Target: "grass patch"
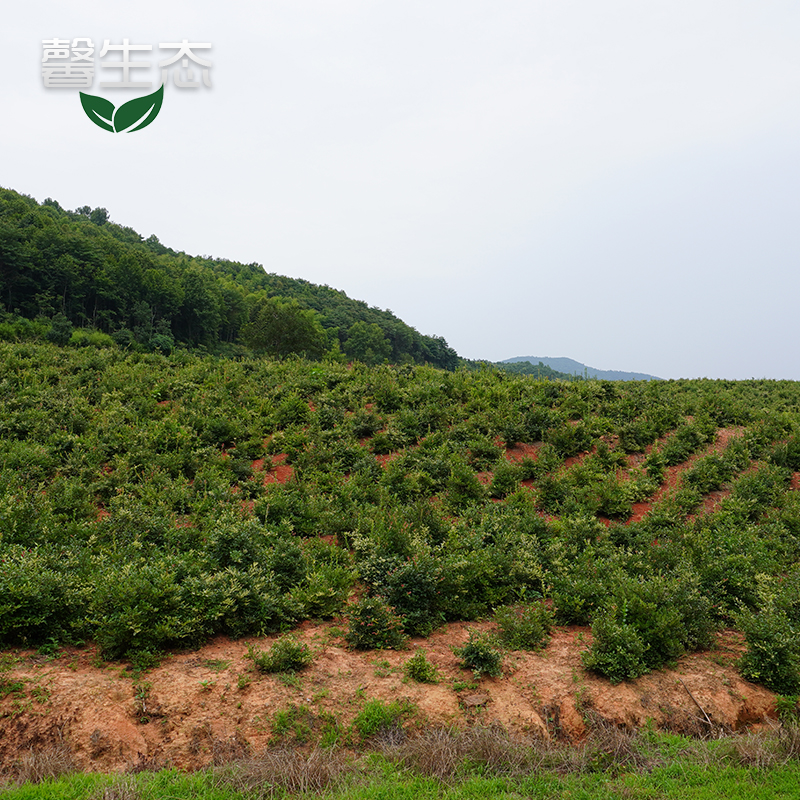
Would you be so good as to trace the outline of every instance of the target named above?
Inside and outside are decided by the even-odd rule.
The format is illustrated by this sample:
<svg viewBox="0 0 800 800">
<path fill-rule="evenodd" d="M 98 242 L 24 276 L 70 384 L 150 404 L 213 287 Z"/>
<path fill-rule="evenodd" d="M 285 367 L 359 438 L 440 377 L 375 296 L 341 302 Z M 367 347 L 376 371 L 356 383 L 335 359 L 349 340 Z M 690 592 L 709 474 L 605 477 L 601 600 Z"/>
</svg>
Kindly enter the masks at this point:
<svg viewBox="0 0 800 800">
<path fill-rule="evenodd" d="M 413 713 L 413 706 L 407 702 L 395 701 L 386 703 L 378 699 L 373 699 L 366 702 L 364 706 L 354 719 L 353 724 L 354 729 L 364 741 L 385 733 L 391 729 L 399 729 L 402 725 L 402 721 Z"/>
<path fill-rule="evenodd" d="M 225 671 L 230 667 L 232 662 L 228 660 L 218 659 L 208 659 L 203 662 L 203 666 L 218 674 Z"/>
<path fill-rule="evenodd" d="M 496 726 L 461 729 L 430 728 L 391 744 L 379 739 L 381 751 L 369 751 L 356 760 L 335 748 L 291 749 L 283 745 L 252 755 L 234 757 L 218 765 L 189 774 L 172 770 L 123 776 L 73 774 L 48 777 L 39 766 L 24 784 L 8 780 L 0 786 L 4 800 L 158 800 L 165 798 L 204 800 L 236 800 L 311 795 L 328 800 L 430 799 L 465 800 L 522 797 L 541 800 L 716 800 L 723 797 L 735 800 L 777 800 L 796 796 L 800 778 L 800 757 L 787 743 L 794 734 L 789 726 L 756 734 L 734 735 L 713 740 L 698 740 L 650 730 L 629 733 L 595 720 L 585 741 L 577 746 L 510 734 Z M 775 759 L 754 761 L 752 755 L 758 749 L 775 754 Z"/>
</svg>

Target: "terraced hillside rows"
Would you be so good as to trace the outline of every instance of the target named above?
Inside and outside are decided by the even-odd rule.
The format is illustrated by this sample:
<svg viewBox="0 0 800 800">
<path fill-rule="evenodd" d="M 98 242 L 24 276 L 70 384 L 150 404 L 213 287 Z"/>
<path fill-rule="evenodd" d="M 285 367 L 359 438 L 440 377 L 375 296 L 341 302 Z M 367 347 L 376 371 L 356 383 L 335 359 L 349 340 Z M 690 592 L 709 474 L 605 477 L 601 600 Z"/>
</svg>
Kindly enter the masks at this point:
<svg viewBox="0 0 800 800">
<path fill-rule="evenodd" d="M 736 627 L 748 641 L 739 669 L 744 677 L 787 695 L 800 692 L 800 513 L 795 474 L 800 467 L 800 387 L 793 382 L 547 382 L 497 371 L 447 372 L 425 367 L 373 367 L 307 361 L 227 360 L 189 355 L 128 354 L 117 348 L 70 348 L 31 344 L 0 344 L 0 645 L 51 648 L 92 640 L 103 659 L 127 659 L 139 670 L 155 666 L 164 650 L 197 647 L 218 634 L 236 638 L 290 630 L 305 620 L 340 619 L 351 647 L 400 646 L 404 636 L 427 637 L 445 623 L 505 619 L 506 648 L 542 647 L 553 624 L 591 626 L 581 667 L 614 682 L 629 680 L 712 644 L 716 630 Z M 485 658 L 497 644 L 478 638 L 471 652 Z M 6 708 L 12 714 L 13 692 L 2 675 Z"/>
</svg>

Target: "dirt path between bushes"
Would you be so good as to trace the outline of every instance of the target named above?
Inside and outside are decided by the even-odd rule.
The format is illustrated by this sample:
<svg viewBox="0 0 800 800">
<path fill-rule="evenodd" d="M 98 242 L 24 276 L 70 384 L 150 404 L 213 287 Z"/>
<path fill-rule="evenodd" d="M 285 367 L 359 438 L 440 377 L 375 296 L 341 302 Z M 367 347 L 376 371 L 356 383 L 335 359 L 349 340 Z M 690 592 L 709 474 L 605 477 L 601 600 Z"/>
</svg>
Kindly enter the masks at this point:
<svg viewBox="0 0 800 800">
<path fill-rule="evenodd" d="M 632 504 L 632 515 L 627 521 L 628 523 L 641 521 L 654 505 L 669 493 L 674 491 L 678 486 L 681 475 L 687 471 L 700 459 L 712 454 L 720 454 L 726 449 L 733 439 L 741 436 L 745 428 L 737 427 L 719 428 L 713 442 L 678 465 L 666 467 L 665 472 L 665 478 L 660 487 L 651 497 L 644 501 Z M 704 511 L 708 512 L 717 506 L 730 492 L 730 488 L 723 488 L 704 497 L 703 506 Z M 638 461 L 643 462 L 646 455 L 639 455 Z M 637 466 L 637 462 L 631 462 L 630 466 Z"/>
</svg>

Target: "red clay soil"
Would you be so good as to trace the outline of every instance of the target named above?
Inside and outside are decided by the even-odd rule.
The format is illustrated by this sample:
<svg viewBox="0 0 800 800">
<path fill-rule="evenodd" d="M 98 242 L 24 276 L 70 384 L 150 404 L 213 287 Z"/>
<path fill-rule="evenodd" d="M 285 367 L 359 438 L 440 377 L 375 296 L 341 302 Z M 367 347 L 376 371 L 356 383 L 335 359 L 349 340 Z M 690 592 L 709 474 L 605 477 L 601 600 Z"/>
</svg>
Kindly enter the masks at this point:
<svg viewBox="0 0 800 800">
<path fill-rule="evenodd" d="M 274 483 L 284 484 L 290 480 L 294 471 L 292 466 L 285 463 L 288 456 L 284 453 L 272 456 L 270 469 L 264 475 L 263 483 L 266 485 Z M 265 459 L 257 459 L 252 462 L 251 467 L 254 472 L 264 472 L 265 468 Z"/>
<path fill-rule="evenodd" d="M 506 449 L 505 456 L 510 462 L 517 462 L 521 461 L 525 458 L 530 458 L 534 460 L 538 459 L 538 451 L 543 444 L 540 442 L 535 444 L 518 443 L 511 447 Z"/>
<path fill-rule="evenodd" d="M 69 648 L 53 660 L 30 651 L 6 652 L 3 682 L 21 687 L 0 699 L 0 772 L 8 771 L 24 752 L 65 742 L 81 769 L 109 772 L 170 765 L 189 770 L 209 763 L 215 753 L 262 749 L 272 743 L 272 722 L 277 711 L 296 706 L 309 710 L 306 718 L 317 731 L 324 715 L 333 714 L 342 726 L 348 727 L 367 699 L 406 700 L 416 709 L 410 725 L 440 724 L 460 726 L 498 722 L 508 729 L 550 738 L 582 739 L 587 712 L 627 729 L 650 723 L 681 732 L 703 732 L 707 717 L 713 725 L 734 730 L 757 726 L 775 717 L 775 695 L 742 679 L 731 664 L 742 649 L 741 636 L 728 631 L 720 635 L 714 651 L 683 656 L 674 669 L 659 671 L 616 686 L 583 670 L 580 655 L 592 640 L 588 628 L 558 628 L 546 649 L 538 653 L 515 652 L 505 657 L 504 676 L 473 681 L 472 674 L 460 668 L 451 647 L 465 643 L 469 628 L 492 629 L 492 623 L 453 623 L 433 633 L 428 639 L 413 639 L 408 650 L 355 652 L 346 648 L 335 623 L 304 623 L 294 632 L 315 651 L 314 664 L 291 681 L 254 672 L 245 642 L 219 637 L 198 651 L 175 654 L 135 683 L 123 665 L 98 662 L 95 647 Z M 431 686 L 406 680 L 401 666 L 420 648 L 440 671 L 441 681 Z M 264 650 L 274 637 L 250 640 Z"/>
<path fill-rule="evenodd" d="M 489 471 L 482 471 L 476 473 L 476 477 L 479 482 L 484 486 L 488 485 L 492 482 L 493 478 L 493 472 Z"/>
</svg>

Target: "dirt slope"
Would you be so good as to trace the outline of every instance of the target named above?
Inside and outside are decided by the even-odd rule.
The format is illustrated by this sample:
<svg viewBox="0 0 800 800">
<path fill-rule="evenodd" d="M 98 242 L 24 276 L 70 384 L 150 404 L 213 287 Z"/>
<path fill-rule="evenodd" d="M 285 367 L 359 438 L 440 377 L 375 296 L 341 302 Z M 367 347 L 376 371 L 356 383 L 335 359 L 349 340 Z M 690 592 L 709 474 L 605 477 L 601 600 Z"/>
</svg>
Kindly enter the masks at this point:
<svg viewBox="0 0 800 800">
<path fill-rule="evenodd" d="M 23 752 L 65 742 L 81 768 L 96 771 L 118 771 L 168 764 L 187 769 L 209 763 L 212 759 L 264 748 L 273 740 L 274 713 L 292 706 L 305 707 L 302 718 L 316 738 L 332 714 L 345 729 L 368 699 L 407 700 L 417 709 L 408 724 L 468 724 L 496 721 L 511 729 L 576 740 L 584 734 L 586 715 L 595 714 L 618 725 L 632 728 L 652 721 L 658 726 L 699 733 L 711 723 L 737 730 L 775 717 L 774 694 L 740 679 L 732 663 L 743 647 L 738 633 L 721 633 L 714 651 L 686 656 L 671 668 L 616 686 L 581 669 L 580 653 L 592 639 L 588 628 L 558 628 L 547 648 L 539 653 L 513 653 L 506 655 L 504 676 L 473 682 L 472 674 L 459 668 L 451 647 L 465 642 L 468 628 L 491 629 L 491 623 L 447 625 L 424 640 L 413 640 L 406 651 L 353 652 L 345 648 L 340 629 L 332 623 L 304 623 L 296 632 L 317 653 L 313 665 L 294 680 L 254 673 L 245 642 L 219 638 L 196 652 L 174 654 L 135 684 L 125 665 L 98 662 L 94 647 L 67 650 L 50 660 L 29 650 L 5 654 L 0 683 L 7 691 L 0 703 L 0 770 L 8 769 Z M 405 679 L 401 665 L 420 647 L 442 674 L 438 685 L 422 685 Z M 251 641 L 265 649 L 273 637 Z"/>
</svg>

